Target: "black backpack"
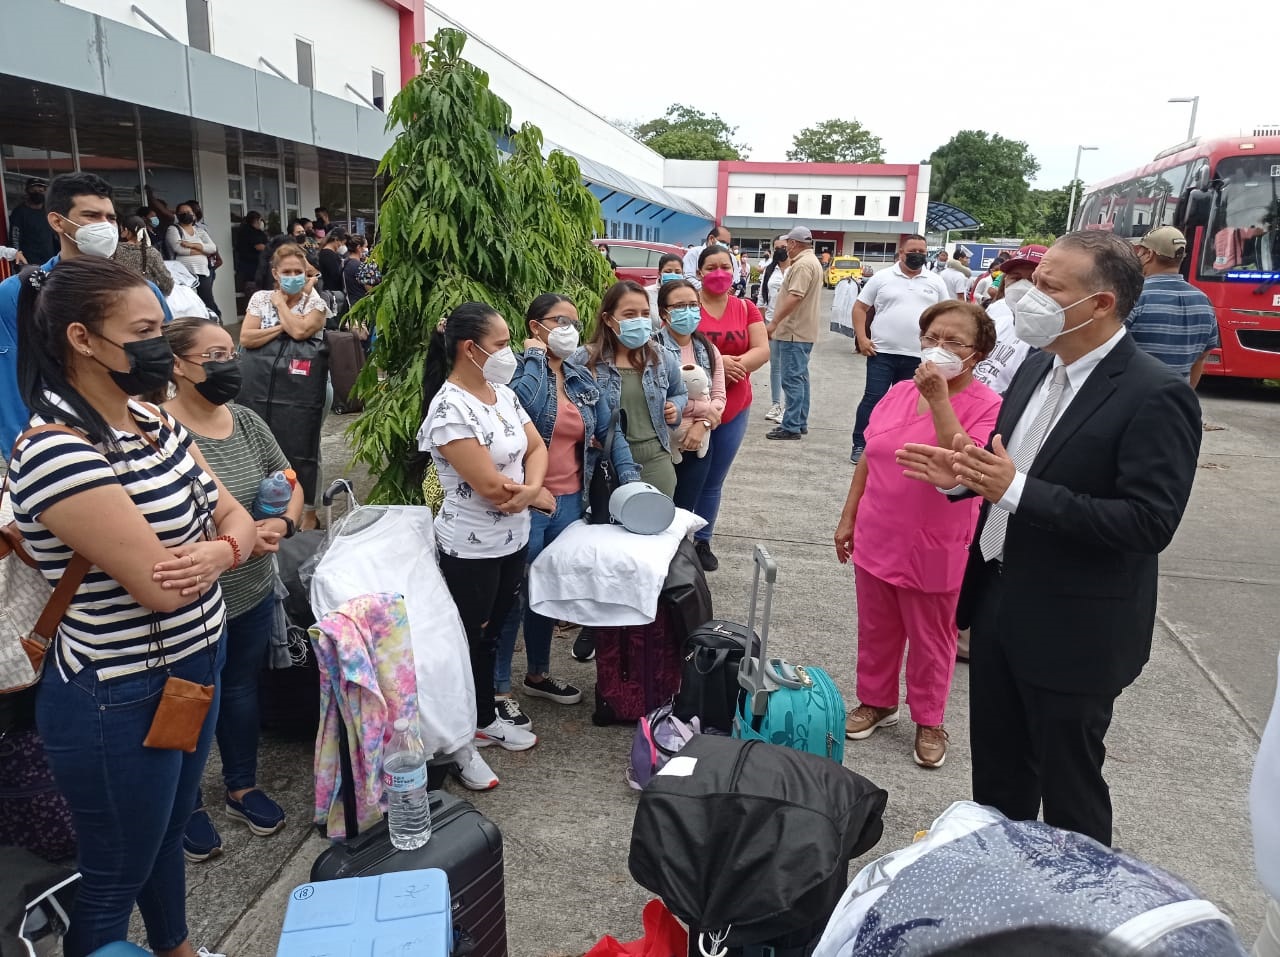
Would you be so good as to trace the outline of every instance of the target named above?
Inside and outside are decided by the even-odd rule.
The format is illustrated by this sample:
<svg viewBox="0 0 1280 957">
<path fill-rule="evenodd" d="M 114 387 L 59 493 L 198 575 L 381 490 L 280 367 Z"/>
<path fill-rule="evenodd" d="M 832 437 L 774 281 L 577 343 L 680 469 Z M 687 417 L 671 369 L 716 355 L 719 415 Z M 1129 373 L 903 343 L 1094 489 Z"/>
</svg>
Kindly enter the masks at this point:
<svg viewBox="0 0 1280 957">
<path fill-rule="evenodd" d="M 685 641 L 680 688 L 674 700 L 673 714 L 687 723 L 695 716 L 699 718 L 703 731 L 711 729 L 728 734 L 732 732 L 740 689 L 738 674 L 742 659 L 748 655 L 760 657 L 760 640 L 758 634 L 739 623 L 717 619 L 706 622 L 694 630 Z"/>
</svg>

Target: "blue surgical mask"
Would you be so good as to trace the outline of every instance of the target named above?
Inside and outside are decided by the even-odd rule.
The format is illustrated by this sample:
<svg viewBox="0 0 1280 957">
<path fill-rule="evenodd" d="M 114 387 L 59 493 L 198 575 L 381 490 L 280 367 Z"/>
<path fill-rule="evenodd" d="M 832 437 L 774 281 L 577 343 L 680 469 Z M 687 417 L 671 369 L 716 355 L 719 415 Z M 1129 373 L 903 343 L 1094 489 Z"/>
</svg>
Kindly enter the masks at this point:
<svg viewBox="0 0 1280 957">
<path fill-rule="evenodd" d="M 299 274 L 297 275 L 287 275 L 279 277 L 279 286 L 286 294 L 293 295 L 299 294 L 303 289 L 306 283 L 306 279 L 305 275 Z"/>
<path fill-rule="evenodd" d="M 680 273 L 662 273 L 659 278 L 660 284 L 664 284 L 682 279 L 683 275 Z"/>
<path fill-rule="evenodd" d="M 646 316 L 623 319 L 619 320 L 619 328 L 618 337 L 623 346 L 629 349 L 639 348 L 647 343 L 652 336 L 653 328 L 650 318 Z"/>
<path fill-rule="evenodd" d="M 151 216 L 148 220 L 149 225 L 153 228 L 159 227 L 159 218 L 155 216 Z"/>
<path fill-rule="evenodd" d="M 673 332 L 683 335 L 691 335 L 699 326 L 701 315 L 701 310 L 699 306 L 691 305 L 670 309 L 668 323 Z"/>
</svg>

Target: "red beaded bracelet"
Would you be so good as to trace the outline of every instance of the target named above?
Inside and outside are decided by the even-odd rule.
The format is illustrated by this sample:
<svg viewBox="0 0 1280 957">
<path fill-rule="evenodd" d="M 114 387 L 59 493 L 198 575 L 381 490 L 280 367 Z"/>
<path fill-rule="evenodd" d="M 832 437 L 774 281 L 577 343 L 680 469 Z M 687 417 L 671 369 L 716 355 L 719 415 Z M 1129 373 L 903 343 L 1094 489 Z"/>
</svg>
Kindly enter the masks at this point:
<svg viewBox="0 0 1280 957">
<path fill-rule="evenodd" d="M 239 545 L 235 538 L 229 535 L 219 535 L 217 540 L 226 542 L 231 546 L 233 553 L 233 561 L 230 570 L 236 569 L 241 563 L 241 553 Z"/>
</svg>

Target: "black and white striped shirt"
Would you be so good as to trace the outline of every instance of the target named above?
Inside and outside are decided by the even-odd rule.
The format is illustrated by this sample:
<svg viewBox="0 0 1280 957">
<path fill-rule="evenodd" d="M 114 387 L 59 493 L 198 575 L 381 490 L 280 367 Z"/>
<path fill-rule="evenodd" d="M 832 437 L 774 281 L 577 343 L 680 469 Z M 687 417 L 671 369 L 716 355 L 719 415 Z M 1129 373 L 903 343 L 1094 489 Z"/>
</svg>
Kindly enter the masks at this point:
<svg viewBox="0 0 1280 957">
<path fill-rule="evenodd" d="M 45 509 L 77 494 L 115 483 L 123 487 L 166 549 L 201 539 L 207 530 L 214 535 L 212 516 L 217 503 L 217 487 L 188 451 L 192 441 L 184 428 L 163 412 L 158 418 L 150 409 L 131 400 L 128 407 L 146 436 L 116 431 L 120 451 L 108 453 L 81 436 L 51 431 L 27 438 L 14 450 L 9 477 L 15 520 L 48 582 L 57 584 L 73 553 L 39 521 Z M 139 605 L 117 581 L 95 566 L 80 586 L 59 629 L 59 663 L 73 673 L 91 667 L 102 681 L 133 674 L 201 652 L 220 637 L 226 612 L 217 584 L 194 602 L 171 613 L 154 612 Z M 30 427 L 49 424 L 44 418 L 32 416 Z"/>
</svg>

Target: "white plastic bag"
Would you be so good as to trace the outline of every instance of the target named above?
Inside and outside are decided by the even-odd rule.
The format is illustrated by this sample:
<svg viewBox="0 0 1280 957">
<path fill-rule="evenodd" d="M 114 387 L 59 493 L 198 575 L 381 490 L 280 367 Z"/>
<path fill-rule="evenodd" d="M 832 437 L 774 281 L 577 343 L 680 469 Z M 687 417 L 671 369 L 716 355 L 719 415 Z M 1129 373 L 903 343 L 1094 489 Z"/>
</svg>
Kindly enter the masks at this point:
<svg viewBox="0 0 1280 957">
<path fill-rule="evenodd" d="M 450 754 L 471 743 L 475 730 L 475 692 L 466 637 L 455 606 L 437 565 L 432 513 L 424 506 L 364 506 L 352 510 L 332 529 L 309 586 L 312 609 L 318 619 L 359 595 L 382 592 L 405 595 L 414 656 L 421 736 L 429 754 Z"/>
<path fill-rule="evenodd" d="M 210 318 L 209 310 L 193 288 L 175 283 L 170 294 L 165 298 L 168 304 L 172 314 L 176 318 L 184 317 L 203 318 Z"/>
</svg>

